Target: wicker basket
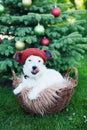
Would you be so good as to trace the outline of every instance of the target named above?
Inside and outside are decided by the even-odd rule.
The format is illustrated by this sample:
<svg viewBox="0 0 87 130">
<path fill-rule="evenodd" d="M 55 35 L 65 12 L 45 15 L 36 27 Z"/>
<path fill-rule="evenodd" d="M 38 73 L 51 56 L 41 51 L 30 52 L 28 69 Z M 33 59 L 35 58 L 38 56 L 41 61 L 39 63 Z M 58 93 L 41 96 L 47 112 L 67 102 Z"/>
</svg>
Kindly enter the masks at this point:
<svg viewBox="0 0 87 130">
<path fill-rule="evenodd" d="M 17 98 L 20 104 L 24 110 L 30 114 L 50 114 L 54 113 L 59 112 L 65 108 L 69 103 L 75 88 L 76 88 L 76 87 L 78 83 L 78 72 L 76 68 L 74 67 L 72 67 L 68 69 L 67 72 L 64 77 L 67 81 L 68 79 L 67 86 L 66 88 L 62 88 L 58 90 L 58 87 L 55 85 L 51 86 L 53 87 L 48 88 L 41 92 L 39 97 L 38 98 L 33 100 L 29 100 L 29 97 L 28 99 L 27 95 L 31 90 L 27 88 L 22 90 L 22 92 L 20 94 L 16 95 Z M 13 78 L 13 87 L 15 88 L 21 83 L 22 79 L 16 76 L 14 71 L 12 72 Z M 70 74 L 71 70 L 74 70 L 75 72 L 75 79 L 74 79 L 70 77 L 69 76 L 69 72 Z"/>
</svg>

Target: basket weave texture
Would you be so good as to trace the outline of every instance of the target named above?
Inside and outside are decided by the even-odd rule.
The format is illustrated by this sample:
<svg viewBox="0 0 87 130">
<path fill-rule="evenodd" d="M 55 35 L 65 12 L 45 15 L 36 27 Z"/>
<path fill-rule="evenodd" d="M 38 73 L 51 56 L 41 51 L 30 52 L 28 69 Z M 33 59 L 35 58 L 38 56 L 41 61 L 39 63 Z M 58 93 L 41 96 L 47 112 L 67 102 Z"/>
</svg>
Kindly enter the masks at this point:
<svg viewBox="0 0 87 130">
<path fill-rule="evenodd" d="M 46 114 L 50 114 L 62 111 L 69 103 L 75 89 L 78 83 L 78 72 L 76 68 L 74 67 L 70 67 L 67 71 L 64 77 L 68 82 L 67 83 L 67 87 L 59 89 L 58 89 L 57 85 L 54 84 L 54 85 L 49 88 L 46 89 L 41 92 L 39 97 L 38 98 L 33 100 L 29 100 L 28 96 L 27 96 L 29 92 L 30 92 L 32 88 L 31 89 L 27 88 L 27 87 L 22 90 L 20 94 L 16 95 L 17 98 L 20 104 L 24 110 L 30 114 L 42 114 L 40 115 Z M 22 81 L 22 79 L 21 78 L 16 76 L 15 72 L 14 71 L 12 72 L 13 78 L 13 87 L 16 88 Z M 75 79 L 74 79 L 71 77 L 69 77 L 69 72 L 70 74 L 71 70 L 74 70 L 75 74 Z"/>
</svg>

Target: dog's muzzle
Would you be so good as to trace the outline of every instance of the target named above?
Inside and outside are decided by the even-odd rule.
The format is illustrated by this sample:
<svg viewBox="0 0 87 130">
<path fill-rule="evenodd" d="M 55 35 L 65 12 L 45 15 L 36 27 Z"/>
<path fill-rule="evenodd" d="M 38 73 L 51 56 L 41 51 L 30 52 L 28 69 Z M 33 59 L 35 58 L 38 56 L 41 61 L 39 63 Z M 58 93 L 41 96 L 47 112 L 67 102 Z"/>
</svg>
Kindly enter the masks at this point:
<svg viewBox="0 0 87 130">
<path fill-rule="evenodd" d="M 35 75 L 36 74 L 40 71 L 38 67 L 37 66 L 33 66 L 32 69 L 31 73 Z"/>
</svg>

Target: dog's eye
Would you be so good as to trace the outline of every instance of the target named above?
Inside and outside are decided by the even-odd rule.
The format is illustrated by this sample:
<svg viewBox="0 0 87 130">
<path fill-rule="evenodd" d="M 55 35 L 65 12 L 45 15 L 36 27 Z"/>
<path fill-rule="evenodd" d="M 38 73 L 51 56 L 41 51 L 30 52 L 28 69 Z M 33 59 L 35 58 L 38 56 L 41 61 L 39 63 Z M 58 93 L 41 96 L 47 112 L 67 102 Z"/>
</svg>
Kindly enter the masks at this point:
<svg viewBox="0 0 87 130">
<path fill-rule="evenodd" d="M 27 60 L 30 62 L 31 62 L 31 59 Z"/>
<path fill-rule="evenodd" d="M 38 62 L 41 62 L 41 60 L 38 60 Z"/>
</svg>

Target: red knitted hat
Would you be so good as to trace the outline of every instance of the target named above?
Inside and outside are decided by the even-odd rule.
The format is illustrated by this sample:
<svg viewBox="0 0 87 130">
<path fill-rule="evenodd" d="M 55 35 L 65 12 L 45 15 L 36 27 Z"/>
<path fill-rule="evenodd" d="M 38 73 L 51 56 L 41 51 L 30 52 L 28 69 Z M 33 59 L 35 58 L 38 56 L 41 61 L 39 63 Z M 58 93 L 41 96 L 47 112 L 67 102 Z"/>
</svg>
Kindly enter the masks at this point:
<svg viewBox="0 0 87 130">
<path fill-rule="evenodd" d="M 41 57 L 44 61 L 45 64 L 48 57 L 48 59 L 52 58 L 52 55 L 50 51 L 46 50 L 41 50 L 37 48 L 29 48 L 27 49 L 22 52 L 17 52 L 14 57 L 14 58 L 16 61 L 17 62 L 21 62 L 19 63 L 24 64 L 26 60 L 29 56 L 33 55 Z"/>
</svg>

